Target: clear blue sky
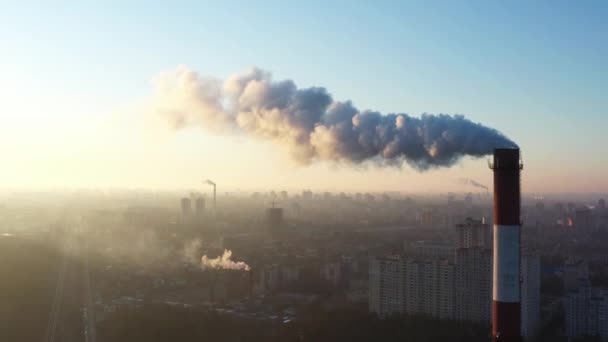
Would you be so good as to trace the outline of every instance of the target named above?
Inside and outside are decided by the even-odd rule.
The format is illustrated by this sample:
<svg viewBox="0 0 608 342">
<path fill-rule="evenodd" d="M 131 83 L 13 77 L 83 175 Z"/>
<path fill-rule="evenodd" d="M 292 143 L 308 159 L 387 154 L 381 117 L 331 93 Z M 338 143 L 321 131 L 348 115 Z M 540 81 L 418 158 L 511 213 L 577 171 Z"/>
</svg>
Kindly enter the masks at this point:
<svg viewBox="0 0 608 342">
<path fill-rule="evenodd" d="M 530 188 L 539 191 L 562 190 L 566 191 L 589 190 L 608 191 L 608 138 L 608 1 L 421 1 L 417 2 L 291 1 L 261 2 L 257 1 L 167 2 L 163 5 L 152 2 L 24 2 L 4 4 L 0 13 L 1 74 L 4 96 L 36 102 L 36 98 L 58 96 L 74 102 L 77 108 L 95 106 L 109 110 L 150 93 L 150 79 L 160 71 L 184 64 L 204 74 L 223 77 L 252 65 L 271 70 L 278 79 L 291 78 L 300 86 L 325 86 L 337 100 L 351 99 L 358 107 L 388 112 L 465 114 L 471 119 L 499 129 L 521 145 L 528 168 Z M 67 115 L 50 112 L 33 114 L 24 112 L 35 124 L 36 116 L 48 116 L 40 122 L 53 122 L 48 117 Z M 559 169 L 554 184 L 543 182 L 543 175 L 550 169 Z M 0 116 L 19 115 L 19 100 L 15 105 Z M 75 116 L 104 116 L 103 111 L 79 112 Z M 18 121 L 6 119 L 3 129 Z M 15 146 L 20 142 L 8 140 L 3 143 Z"/>
</svg>

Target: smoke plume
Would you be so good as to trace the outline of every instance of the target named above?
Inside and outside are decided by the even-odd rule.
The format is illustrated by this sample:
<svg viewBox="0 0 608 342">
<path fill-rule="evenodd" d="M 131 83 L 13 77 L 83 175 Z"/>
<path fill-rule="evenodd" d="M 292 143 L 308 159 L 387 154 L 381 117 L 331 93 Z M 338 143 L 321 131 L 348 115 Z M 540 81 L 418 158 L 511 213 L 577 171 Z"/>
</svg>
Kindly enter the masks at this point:
<svg viewBox="0 0 608 342">
<path fill-rule="evenodd" d="M 461 183 L 466 185 L 470 185 L 477 188 L 481 188 L 487 190 L 485 191 L 489 191 L 489 190 L 487 186 L 476 181 L 468 178 L 461 178 Z"/>
<path fill-rule="evenodd" d="M 269 72 L 256 68 L 223 80 L 204 77 L 184 67 L 180 67 L 173 71 L 162 74 L 156 80 L 156 108 L 177 128 L 200 126 L 211 132 L 242 134 L 279 143 L 288 148 L 290 153 L 297 161 L 308 163 L 319 160 L 358 163 L 369 160 L 380 164 L 400 165 L 405 162 L 420 170 L 436 167 L 453 165 L 464 156 L 480 157 L 491 153 L 495 147 L 516 147 L 515 143 L 496 130 L 471 121 L 460 115 L 426 114 L 416 117 L 405 114 L 384 114 L 374 111 L 357 109 L 350 101 L 334 101 L 324 87 L 298 88 L 292 80 L 274 81 Z"/>
<path fill-rule="evenodd" d="M 224 252 L 222 255 L 215 258 L 210 258 L 206 256 L 208 255 L 203 255 L 201 259 L 201 267 L 204 269 L 223 269 L 240 270 L 249 271 L 250 267 L 246 263 L 241 261 L 237 262 L 231 260 L 232 250 L 224 250 Z"/>
</svg>

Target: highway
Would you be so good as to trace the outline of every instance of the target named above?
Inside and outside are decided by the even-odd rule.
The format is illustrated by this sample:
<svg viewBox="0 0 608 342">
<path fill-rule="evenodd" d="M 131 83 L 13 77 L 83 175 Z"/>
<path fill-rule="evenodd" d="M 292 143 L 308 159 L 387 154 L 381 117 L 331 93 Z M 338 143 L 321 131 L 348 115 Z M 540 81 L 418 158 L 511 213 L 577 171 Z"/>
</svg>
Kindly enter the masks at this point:
<svg viewBox="0 0 608 342">
<path fill-rule="evenodd" d="M 89 266 L 89 245 L 87 240 L 84 250 L 84 267 L 83 271 L 84 297 L 84 314 L 84 330 L 85 342 L 97 342 L 96 331 L 96 324 L 95 313 L 91 291 L 90 277 Z"/>
<path fill-rule="evenodd" d="M 43 342 L 51 342 L 58 341 L 57 337 L 57 333 L 60 320 L 61 320 L 62 308 L 64 300 L 64 294 L 66 275 L 68 273 L 69 263 L 69 256 L 73 250 L 73 240 L 69 238 L 65 245 L 65 251 L 62 253 L 59 270 L 57 274 L 57 279 L 53 298 L 49 317 Z"/>
<path fill-rule="evenodd" d="M 97 342 L 95 314 L 89 267 L 89 240 L 83 239 L 84 235 L 78 229 L 80 221 L 76 220 L 74 228 L 64 236 L 65 240 L 60 245 L 61 255 L 59 259 L 54 291 L 51 293 L 52 297 L 49 315 L 45 332 L 42 342 Z"/>
</svg>

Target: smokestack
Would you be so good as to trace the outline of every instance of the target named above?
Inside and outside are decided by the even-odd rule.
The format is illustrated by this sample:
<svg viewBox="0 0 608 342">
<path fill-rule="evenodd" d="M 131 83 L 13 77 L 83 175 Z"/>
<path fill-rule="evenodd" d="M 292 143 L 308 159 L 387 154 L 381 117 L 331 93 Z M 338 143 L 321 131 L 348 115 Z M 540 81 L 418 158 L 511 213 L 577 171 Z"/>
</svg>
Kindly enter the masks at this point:
<svg viewBox="0 0 608 342">
<path fill-rule="evenodd" d="M 210 180 L 206 180 L 205 183 L 210 185 L 213 186 L 213 197 L 214 209 L 215 213 L 217 213 L 217 209 L 216 194 L 216 183 Z"/>
<path fill-rule="evenodd" d="M 521 341 L 520 314 L 520 232 L 521 225 L 520 218 L 520 171 L 523 166 L 520 160 L 519 148 L 500 148 L 494 150 L 494 159 L 490 166 L 494 174 L 494 226 L 493 249 L 493 306 L 492 329 L 492 341 L 496 342 L 503 341 Z"/>
</svg>

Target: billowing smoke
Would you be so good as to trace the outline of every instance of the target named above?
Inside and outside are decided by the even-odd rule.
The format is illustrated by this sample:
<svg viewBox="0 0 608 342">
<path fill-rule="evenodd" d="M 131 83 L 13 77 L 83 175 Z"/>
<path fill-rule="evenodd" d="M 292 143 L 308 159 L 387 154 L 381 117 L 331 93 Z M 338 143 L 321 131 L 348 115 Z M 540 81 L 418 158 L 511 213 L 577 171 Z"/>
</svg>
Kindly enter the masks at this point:
<svg viewBox="0 0 608 342">
<path fill-rule="evenodd" d="M 223 269 L 240 270 L 249 271 L 251 267 L 244 262 L 240 261 L 236 262 L 231 260 L 232 252 L 231 250 L 224 250 L 224 253 L 222 255 L 215 258 L 210 258 L 206 256 L 208 255 L 203 255 L 201 259 L 201 267 L 204 269 Z"/>
<path fill-rule="evenodd" d="M 202 243 L 200 239 L 195 239 L 184 244 L 183 248 L 179 253 L 181 257 L 183 262 L 190 264 L 196 264 L 200 255 L 199 250 L 201 249 Z"/>
<path fill-rule="evenodd" d="M 470 185 L 477 188 L 481 188 L 486 190 L 486 192 L 490 190 L 488 188 L 487 186 L 476 181 L 468 178 L 461 178 L 460 180 L 462 184 L 469 185 Z"/>
<path fill-rule="evenodd" d="M 334 101 L 326 89 L 320 87 L 298 88 L 292 80 L 274 81 L 269 72 L 255 68 L 222 81 L 201 76 L 183 66 L 174 71 L 162 74 L 156 80 L 156 105 L 159 111 L 168 118 L 175 128 L 198 126 L 223 134 L 228 133 L 243 134 L 262 139 L 274 141 L 288 147 L 291 155 L 300 162 L 308 163 L 318 160 L 326 160 L 350 163 L 358 163 L 369 160 L 380 164 L 399 165 L 405 162 L 420 170 L 438 166 L 451 166 L 464 156 L 480 157 L 491 153 L 495 147 L 516 147 L 515 143 L 496 130 L 471 121 L 460 115 L 426 114 L 416 117 L 405 114 L 384 114 L 374 111 L 357 109 L 350 101 Z"/>
</svg>

